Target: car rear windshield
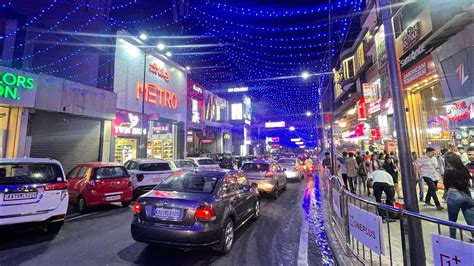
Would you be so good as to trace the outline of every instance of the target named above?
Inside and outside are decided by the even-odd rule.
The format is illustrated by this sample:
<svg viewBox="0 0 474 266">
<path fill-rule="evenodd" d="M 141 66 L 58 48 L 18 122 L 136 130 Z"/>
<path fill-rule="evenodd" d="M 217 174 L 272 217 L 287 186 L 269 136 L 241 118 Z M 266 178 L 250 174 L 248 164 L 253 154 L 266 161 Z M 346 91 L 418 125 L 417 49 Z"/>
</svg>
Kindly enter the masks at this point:
<svg viewBox="0 0 474 266">
<path fill-rule="evenodd" d="M 118 166 L 114 167 L 105 167 L 97 168 L 95 171 L 95 178 L 99 179 L 116 178 L 123 177 L 127 177 L 128 175 L 124 167 Z"/>
<path fill-rule="evenodd" d="M 241 169 L 243 170 L 250 171 L 268 171 L 269 169 L 269 164 L 265 163 L 245 163 L 242 167 Z"/>
<path fill-rule="evenodd" d="M 199 174 L 191 173 L 186 173 L 181 175 L 171 176 L 155 187 L 154 190 L 175 191 L 179 192 L 200 193 L 212 193 L 218 181 L 218 177 L 212 176 L 208 176 Z"/>
<path fill-rule="evenodd" d="M 194 166 L 192 161 L 176 161 L 175 163 L 177 167 L 192 167 Z"/>
<path fill-rule="evenodd" d="M 198 162 L 199 165 L 210 165 L 215 164 L 213 160 L 211 159 L 199 159 Z"/>
<path fill-rule="evenodd" d="M 25 163 L 0 163 L 0 184 L 3 185 L 31 184 L 40 184 L 60 182 L 65 181 L 61 167 L 57 164 L 47 164 Z"/>
<path fill-rule="evenodd" d="M 148 171 L 168 171 L 172 169 L 168 163 L 143 163 L 139 165 L 139 170 L 147 172 Z"/>
<path fill-rule="evenodd" d="M 295 159 L 280 159 L 278 162 L 281 164 L 291 165 L 295 165 Z"/>
</svg>

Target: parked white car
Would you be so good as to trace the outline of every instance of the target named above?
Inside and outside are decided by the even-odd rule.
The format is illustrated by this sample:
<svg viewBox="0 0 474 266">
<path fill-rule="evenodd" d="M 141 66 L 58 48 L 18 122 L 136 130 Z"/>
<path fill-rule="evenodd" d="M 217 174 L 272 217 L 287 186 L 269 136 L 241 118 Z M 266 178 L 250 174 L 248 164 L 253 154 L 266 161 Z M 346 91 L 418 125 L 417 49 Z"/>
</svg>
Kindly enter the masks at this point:
<svg viewBox="0 0 474 266">
<path fill-rule="evenodd" d="M 211 158 L 205 157 L 188 157 L 187 160 L 191 160 L 197 165 L 198 169 L 204 169 L 208 170 L 213 169 L 221 169 L 218 163 L 214 162 Z"/>
<path fill-rule="evenodd" d="M 132 181 L 132 186 L 135 196 L 139 196 L 152 189 L 158 184 L 160 183 L 174 172 L 173 168 L 168 161 L 160 159 L 133 159 L 126 162 L 125 166 L 130 174 Z"/>
<path fill-rule="evenodd" d="M 0 225 L 6 225 L 26 223 L 37 223 L 44 226 L 49 234 L 57 234 L 63 225 L 67 210 L 69 197 L 68 196 L 67 183 L 63 169 L 60 163 L 56 160 L 40 158 L 13 158 L 9 159 L 0 159 Z"/>
</svg>

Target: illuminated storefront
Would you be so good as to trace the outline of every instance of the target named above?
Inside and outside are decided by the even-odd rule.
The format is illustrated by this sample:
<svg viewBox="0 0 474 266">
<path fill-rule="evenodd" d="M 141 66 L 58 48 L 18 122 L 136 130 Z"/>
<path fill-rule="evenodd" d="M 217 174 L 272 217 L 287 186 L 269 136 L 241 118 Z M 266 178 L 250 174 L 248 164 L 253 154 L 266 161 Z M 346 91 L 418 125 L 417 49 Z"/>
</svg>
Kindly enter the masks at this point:
<svg viewBox="0 0 474 266">
<path fill-rule="evenodd" d="M 204 103 L 204 92 L 205 90 L 203 86 L 189 79 L 187 83 L 187 102 L 188 106 L 187 121 L 187 156 L 198 156 L 200 152 L 201 148 L 201 144 L 200 137 L 202 137 L 204 132 L 204 112 L 205 108 Z"/>
<path fill-rule="evenodd" d="M 188 115 L 187 76 L 185 69 L 166 57 L 157 53 L 145 52 L 137 46 L 141 44 L 132 38 L 117 38 L 115 53 L 115 68 L 114 89 L 118 94 L 117 108 L 139 116 L 142 120 L 142 109 L 145 121 L 141 121 L 139 127 L 144 126 L 143 144 L 139 142 L 135 156 L 140 157 L 168 159 L 183 158 L 185 155 L 187 134 L 185 130 Z M 119 148 L 117 139 L 115 137 L 115 149 Z M 128 34 L 125 32 L 119 32 L 120 37 Z"/>
</svg>

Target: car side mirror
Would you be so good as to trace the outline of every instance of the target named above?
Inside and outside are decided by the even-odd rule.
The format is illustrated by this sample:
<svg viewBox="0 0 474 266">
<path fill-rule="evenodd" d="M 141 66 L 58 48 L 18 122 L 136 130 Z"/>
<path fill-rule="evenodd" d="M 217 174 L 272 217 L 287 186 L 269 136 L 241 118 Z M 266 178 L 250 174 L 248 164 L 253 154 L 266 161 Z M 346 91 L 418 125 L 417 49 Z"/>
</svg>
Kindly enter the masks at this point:
<svg viewBox="0 0 474 266">
<path fill-rule="evenodd" d="M 258 184 L 256 183 L 252 183 L 251 186 L 251 188 L 256 189 L 258 188 Z"/>
</svg>

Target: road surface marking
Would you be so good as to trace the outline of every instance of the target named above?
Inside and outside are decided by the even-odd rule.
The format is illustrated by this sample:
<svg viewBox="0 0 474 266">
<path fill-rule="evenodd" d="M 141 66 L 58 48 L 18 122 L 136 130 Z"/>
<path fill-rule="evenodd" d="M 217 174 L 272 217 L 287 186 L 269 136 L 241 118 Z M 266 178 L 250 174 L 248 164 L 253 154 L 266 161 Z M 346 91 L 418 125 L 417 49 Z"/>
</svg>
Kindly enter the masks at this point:
<svg viewBox="0 0 474 266">
<path fill-rule="evenodd" d="M 70 221 L 75 220 L 81 218 L 87 217 L 92 215 L 97 213 L 89 213 L 87 214 L 86 214 L 74 216 L 70 218 L 66 218 L 65 221 Z"/>
<path fill-rule="evenodd" d="M 307 266 L 308 264 L 308 240 L 309 224 L 305 213 L 304 216 L 302 220 L 302 224 L 301 228 L 299 245 L 298 256 L 298 260 L 297 262 L 298 266 Z"/>
</svg>

